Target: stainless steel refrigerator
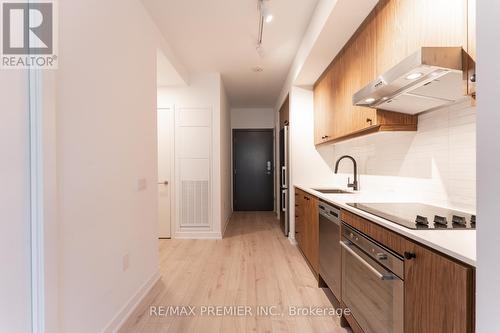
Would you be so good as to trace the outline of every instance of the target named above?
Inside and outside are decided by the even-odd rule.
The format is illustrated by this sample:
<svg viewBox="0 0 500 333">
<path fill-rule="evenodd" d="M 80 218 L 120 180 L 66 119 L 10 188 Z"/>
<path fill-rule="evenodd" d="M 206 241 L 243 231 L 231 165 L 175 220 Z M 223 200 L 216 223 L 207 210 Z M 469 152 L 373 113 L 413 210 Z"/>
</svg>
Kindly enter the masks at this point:
<svg viewBox="0 0 500 333">
<path fill-rule="evenodd" d="M 281 228 L 285 235 L 288 236 L 289 230 L 289 163 L 289 127 L 285 125 L 280 131 L 279 137 L 280 141 L 279 143 L 280 171 L 280 191 L 281 195 L 280 204 L 280 222 Z"/>
</svg>

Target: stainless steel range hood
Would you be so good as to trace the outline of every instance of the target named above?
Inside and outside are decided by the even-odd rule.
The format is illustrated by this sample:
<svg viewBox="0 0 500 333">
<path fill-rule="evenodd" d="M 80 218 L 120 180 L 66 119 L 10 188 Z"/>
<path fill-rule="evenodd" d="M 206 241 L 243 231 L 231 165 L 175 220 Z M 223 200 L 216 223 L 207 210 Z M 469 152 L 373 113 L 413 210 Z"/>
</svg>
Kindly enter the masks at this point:
<svg viewBox="0 0 500 333">
<path fill-rule="evenodd" d="M 452 103 L 464 97 L 464 89 L 462 55 L 462 47 L 424 47 L 405 59 L 359 91 L 353 95 L 353 104 L 355 105 L 410 114 L 415 114 Z"/>
</svg>

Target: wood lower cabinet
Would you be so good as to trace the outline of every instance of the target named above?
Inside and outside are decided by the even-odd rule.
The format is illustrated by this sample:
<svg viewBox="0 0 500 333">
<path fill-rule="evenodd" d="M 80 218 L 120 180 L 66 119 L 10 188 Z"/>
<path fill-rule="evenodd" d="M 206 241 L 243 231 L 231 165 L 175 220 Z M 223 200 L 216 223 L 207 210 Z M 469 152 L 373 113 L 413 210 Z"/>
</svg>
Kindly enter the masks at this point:
<svg viewBox="0 0 500 333">
<path fill-rule="evenodd" d="M 475 272 L 474 268 L 424 246 L 348 211 L 342 209 L 341 213 L 342 221 L 398 254 L 404 259 L 404 333 L 474 333 L 474 290 Z M 300 249 L 314 273 L 318 278 L 319 258 L 319 239 L 318 198 L 296 188 L 295 193 L 295 217 L 296 239 Z M 350 325 L 356 325 L 355 318 L 347 318 Z M 360 327 L 353 327 L 355 332 L 362 332 Z"/>
<path fill-rule="evenodd" d="M 407 253 L 415 256 L 404 261 L 404 333 L 469 333 L 474 332 L 474 278 L 475 272 L 474 268 L 450 258 L 358 216 L 347 211 L 342 210 L 342 221 L 346 223 L 390 249 L 404 257 Z"/>
<path fill-rule="evenodd" d="M 315 197 L 310 195 L 303 191 L 296 189 L 295 194 L 295 237 L 299 247 L 305 258 L 306 258 L 316 277 L 318 277 L 319 261 L 319 237 L 318 204 L 318 199 Z"/>
<path fill-rule="evenodd" d="M 304 237 L 304 216 L 303 216 L 305 209 L 306 211 L 304 196 L 304 192 L 296 189 L 295 192 L 295 239 L 299 247 L 299 248 L 303 248 L 304 244 L 303 235 Z"/>
<path fill-rule="evenodd" d="M 473 318 L 473 295 L 474 286 L 473 269 L 469 267 L 454 261 L 435 252 L 411 242 L 407 242 L 407 251 L 416 255 L 412 260 L 405 260 L 405 333 L 440 333 L 444 332 L 469 333 L 474 331 Z"/>
</svg>

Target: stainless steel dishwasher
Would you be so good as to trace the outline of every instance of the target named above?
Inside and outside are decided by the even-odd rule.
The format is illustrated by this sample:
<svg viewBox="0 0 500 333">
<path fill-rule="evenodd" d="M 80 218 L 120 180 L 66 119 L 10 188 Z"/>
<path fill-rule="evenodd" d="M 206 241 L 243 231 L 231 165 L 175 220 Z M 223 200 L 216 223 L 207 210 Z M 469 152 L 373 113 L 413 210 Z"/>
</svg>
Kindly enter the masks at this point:
<svg viewBox="0 0 500 333">
<path fill-rule="evenodd" d="M 350 226 L 343 224 L 342 247 L 342 301 L 351 311 L 353 317 L 365 333 L 403 333 L 404 284 L 403 280 L 404 266 L 403 258 Z"/>
<path fill-rule="evenodd" d="M 321 277 L 338 300 L 340 301 L 341 297 L 341 247 L 340 243 L 341 239 L 341 233 L 340 228 L 341 224 L 340 215 L 340 210 L 333 206 L 322 201 L 320 201 L 318 205 L 319 217 L 319 273 Z"/>
</svg>

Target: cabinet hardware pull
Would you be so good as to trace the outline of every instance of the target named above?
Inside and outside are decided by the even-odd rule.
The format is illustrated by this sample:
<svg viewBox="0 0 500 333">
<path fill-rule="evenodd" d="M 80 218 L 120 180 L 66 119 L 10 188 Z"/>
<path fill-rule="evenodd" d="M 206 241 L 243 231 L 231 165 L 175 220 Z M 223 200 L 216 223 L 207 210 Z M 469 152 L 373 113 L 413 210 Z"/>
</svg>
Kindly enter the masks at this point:
<svg viewBox="0 0 500 333">
<path fill-rule="evenodd" d="M 391 280 L 395 279 L 395 276 L 391 274 L 383 274 L 381 273 L 372 266 L 359 255 L 349 246 L 351 244 L 344 242 L 346 241 L 341 241 L 340 244 L 343 248 L 355 258 L 363 265 L 372 272 L 375 276 L 381 280 Z"/>
<path fill-rule="evenodd" d="M 408 260 L 412 260 L 410 259 L 416 258 L 416 254 L 411 252 L 404 252 L 404 257 Z"/>
</svg>

